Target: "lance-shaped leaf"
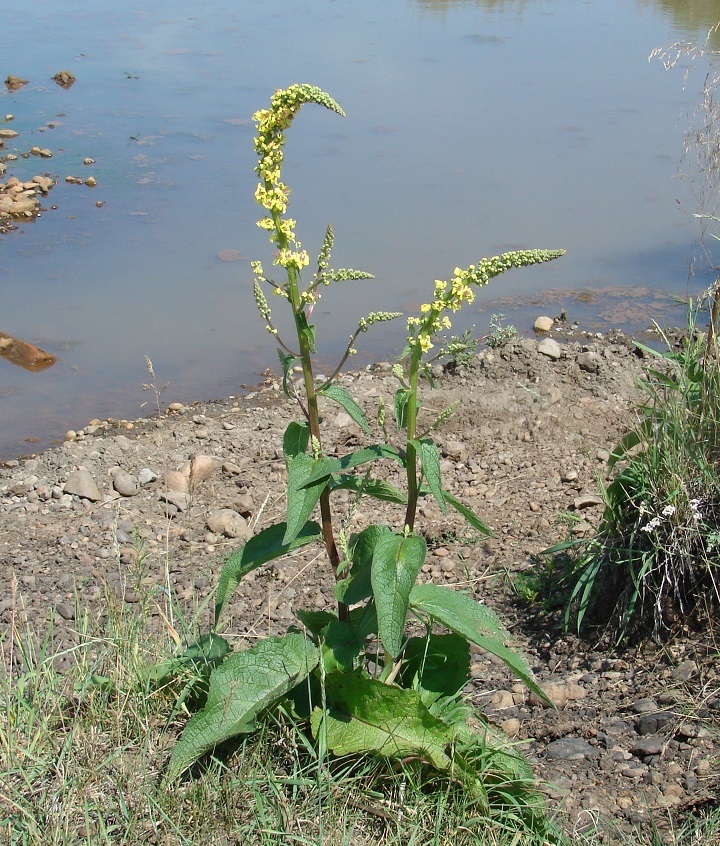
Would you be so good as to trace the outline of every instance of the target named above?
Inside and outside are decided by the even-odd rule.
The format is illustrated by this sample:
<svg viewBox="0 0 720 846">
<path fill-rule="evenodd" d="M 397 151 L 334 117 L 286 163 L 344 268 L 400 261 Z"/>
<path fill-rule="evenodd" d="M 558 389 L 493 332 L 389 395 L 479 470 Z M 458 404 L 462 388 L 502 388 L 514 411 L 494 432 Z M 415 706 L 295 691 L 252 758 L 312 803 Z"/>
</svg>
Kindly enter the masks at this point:
<svg viewBox="0 0 720 846">
<path fill-rule="evenodd" d="M 416 448 L 420 455 L 424 474 L 429 487 L 432 493 L 439 505 L 443 514 L 447 512 L 446 498 L 441 483 L 441 474 L 439 453 L 436 446 L 432 440 L 428 439 L 424 439 L 420 442 L 414 441 Z"/>
<path fill-rule="evenodd" d="M 449 770 L 452 762 L 445 751 L 455 738 L 453 729 L 434 717 L 423 703 L 417 692 L 385 684 L 376 680 L 350 673 L 332 673 L 326 679 L 327 712 L 316 708 L 311 718 L 311 727 L 315 737 L 324 737 L 327 747 L 337 755 L 371 752 L 390 757 L 416 756 L 440 770 Z"/>
<path fill-rule="evenodd" d="M 406 504 L 407 496 L 400 490 L 384 480 L 367 478 L 350 475 L 342 475 L 333 478 L 331 484 L 332 490 L 345 489 L 368 495 L 378 500 L 401 504 Z"/>
<path fill-rule="evenodd" d="M 304 484 L 311 485 L 322 478 L 327 477 L 328 473 L 335 473 L 344 471 L 374 460 L 384 458 L 392 459 L 401 466 L 405 467 L 405 456 L 403 452 L 387 444 L 378 444 L 362 448 L 339 459 L 325 457 L 323 465 L 310 475 Z"/>
<path fill-rule="evenodd" d="M 230 556 L 222 569 L 217 590 L 215 606 L 215 625 L 217 625 L 221 613 L 227 600 L 234 592 L 242 578 L 248 573 L 265 563 L 280 557 L 307 544 L 321 540 L 321 529 L 316 522 L 307 522 L 290 542 L 285 542 L 286 524 L 282 523 L 274 525 L 262 531 L 253 537 L 242 547 Z"/>
<path fill-rule="evenodd" d="M 239 734 L 253 730 L 257 716 L 309 675 L 319 662 L 319 650 L 301 634 L 290 633 L 281 638 L 268 638 L 250 649 L 232 655 L 212 673 L 206 706 L 189 721 L 175 747 L 170 760 L 166 778 L 171 780 L 179 776 L 201 756 L 219 744 Z"/>
<path fill-rule="evenodd" d="M 294 421 L 287 426 L 283 438 L 283 453 L 287 466 L 297 454 L 305 453 L 310 439 L 310 430 L 308 424 Z"/>
<path fill-rule="evenodd" d="M 537 684 L 525 659 L 506 645 L 511 639 L 495 613 L 466 594 L 452 589 L 431 584 L 413 586 L 410 596 L 410 607 L 421 616 L 427 617 L 500 658 L 513 673 L 525 683 L 528 688 L 550 704 L 546 696 Z"/>
<path fill-rule="evenodd" d="M 321 390 L 320 395 L 327 397 L 337 403 L 343 408 L 356 424 L 369 434 L 371 432 L 370 427 L 362 409 L 347 391 L 340 387 L 334 384 L 329 384 Z"/>
<path fill-rule="evenodd" d="M 297 357 L 278 348 L 277 351 L 283 371 L 283 375 L 282 388 L 285 395 L 290 396 L 290 388 L 288 383 L 291 373 L 291 369 L 298 359 Z"/>
<path fill-rule="evenodd" d="M 311 455 L 304 453 L 300 453 L 290 460 L 288 467 L 287 498 L 287 527 L 282 543 L 289 543 L 299 534 L 312 512 L 329 480 L 335 460 L 322 456 L 316 459 Z M 309 481 L 311 475 L 315 477 L 314 481 Z"/>
<path fill-rule="evenodd" d="M 468 683 L 470 667 L 470 650 L 468 641 L 464 637 L 454 634 L 431 634 L 426 637 L 412 637 L 403 652 L 403 664 L 397 681 L 404 686 L 411 686 L 416 681 L 423 690 L 451 698 Z"/>
<path fill-rule="evenodd" d="M 394 399 L 394 405 L 396 424 L 398 432 L 406 427 L 407 413 L 407 405 L 413 393 L 408 389 L 400 388 L 395 392 Z"/>
<path fill-rule="evenodd" d="M 371 578 L 373 593 L 377 610 L 379 635 L 384 647 L 391 656 L 395 657 L 399 655 L 403 640 L 405 622 L 410 594 L 418 574 L 425 560 L 427 547 L 425 539 L 418 535 L 403 535 L 394 533 L 379 536 L 373 552 Z"/>
<path fill-rule="evenodd" d="M 445 500 L 459 513 L 463 516 L 466 521 L 475 529 L 482 534 L 491 537 L 492 531 L 476 514 L 453 495 L 447 491 L 443 491 Z"/>
</svg>

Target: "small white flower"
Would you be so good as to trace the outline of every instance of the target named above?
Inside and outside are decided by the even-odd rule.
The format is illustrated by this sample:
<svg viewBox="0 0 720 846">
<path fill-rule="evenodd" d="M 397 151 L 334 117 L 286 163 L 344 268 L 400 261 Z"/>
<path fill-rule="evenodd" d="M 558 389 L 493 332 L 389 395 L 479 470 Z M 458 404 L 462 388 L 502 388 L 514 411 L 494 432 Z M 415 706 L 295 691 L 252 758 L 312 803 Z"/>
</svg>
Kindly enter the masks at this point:
<svg viewBox="0 0 720 846">
<path fill-rule="evenodd" d="M 675 513 L 676 509 L 674 505 L 667 505 L 662 511 L 662 515 L 665 516 L 671 516 Z"/>
</svg>

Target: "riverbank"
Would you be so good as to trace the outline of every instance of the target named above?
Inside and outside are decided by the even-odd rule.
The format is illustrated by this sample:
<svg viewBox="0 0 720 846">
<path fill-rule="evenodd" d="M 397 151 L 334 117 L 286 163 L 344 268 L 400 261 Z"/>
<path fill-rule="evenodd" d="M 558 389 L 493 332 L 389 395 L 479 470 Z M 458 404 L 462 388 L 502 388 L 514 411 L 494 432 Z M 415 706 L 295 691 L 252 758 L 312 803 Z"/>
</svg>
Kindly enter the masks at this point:
<svg viewBox="0 0 720 846">
<path fill-rule="evenodd" d="M 473 538 L 463 523 L 430 504 L 422 506 L 420 526 L 432 548 L 421 578 L 465 588 L 500 612 L 558 710 L 537 706 L 488 655 L 474 654 L 472 700 L 526 751 L 538 777 L 548 783 L 549 804 L 571 832 L 598 825 L 609 832 L 654 824 L 670 844 L 676 815 L 710 800 L 716 785 L 718 682 L 713 645 L 690 633 L 664 648 L 649 647 L 622 653 L 604 650 L 561 631 L 559 617 L 523 603 L 516 578 L 533 566 L 534 555 L 568 535 L 591 535 L 603 511 L 597 493 L 610 451 L 631 421 L 644 361 L 628 337 L 610 331 L 602 336 L 579 333 L 571 337 L 517 339 L 497 349 L 486 349 L 466 367 L 436 370 L 437 388 L 425 395 L 428 416 L 457 401 L 456 415 L 437 435 L 447 487 L 476 511 L 495 531 L 492 539 Z M 209 626 L 209 611 L 197 610 L 215 585 L 222 562 L 252 530 L 274 523 L 285 505 L 281 434 L 297 411 L 272 380 L 247 396 L 187 405 L 171 402 L 154 417 L 121 425 L 96 421 L 57 448 L 29 458 L 6 462 L 0 469 L 0 577 L 8 588 L 0 603 L 2 629 L 45 628 L 51 615 L 57 671 L 65 672 L 73 661 L 81 610 L 102 618 L 110 598 L 129 609 L 149 594 L 172 591 L 188 620 L 198 613 L 201 627 Z M 285 630 L 295 607 L 323 608 L 331 604 L 332 586 L 316 550 L 300 552 L 247 576 L 228 609 L 227 635 L 240 640 Z M 381 397 L 390 407 L 396 384 L 386 363 L 340 377 L 342 383 L 372 418 Z M 343 411 L 329 403 L 325 411 L 325 451 L 342 454 L 361 443 L 357 428 Z M 352 529 L 376 521 L 402 519 L 393 509 L 364 500 L 352 516 Z M 167 622 L 158 606 L 148 623 L 167 642 Z"/>
</svg>

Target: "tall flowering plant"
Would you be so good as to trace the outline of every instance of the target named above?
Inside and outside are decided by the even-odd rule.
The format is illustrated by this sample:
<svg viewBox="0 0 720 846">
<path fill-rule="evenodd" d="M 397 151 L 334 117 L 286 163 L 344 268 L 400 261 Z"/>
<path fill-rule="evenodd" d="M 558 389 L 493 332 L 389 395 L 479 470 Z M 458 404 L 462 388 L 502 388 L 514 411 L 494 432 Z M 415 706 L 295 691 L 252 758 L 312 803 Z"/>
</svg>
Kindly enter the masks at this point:
<svg viewBox="0 0 720 846">
<path fill-rule="evenodd" d="M 323 544 L 335 583 L 336 608 L 321 612 L 295 611 L 302 627 L 233 655 L 218 633 L 206 636 L 201 646 L 213 667 L 203 708 L 188 723 L 170 761 L 168 776 L 175 777 L 218 743 L 254 727 L 258 718 L 281 703 L 323 748 L 336 754 L 369 753 L 424 761 L 486 797 L 489 729 L 471 731 L 459 696 L 469 677 L 470 643 L 494 654 L 535 693 L 543 697 L 524 658 L 507 646 L 510 638 L 494 613 L 467 594 L 441 586 L 415 583 L 426 557 L 426 540 L 415 528 L 418 501 L 433 496 L 444 514 L 453 507 L 480 533 L 491 533 L 481 519 L 443 487 L 439 453 L 429 434 L 452 416 L 450 407 L 420 430 L 418 422 L 420 376 L 441 351 L 433 352 L 439 333 L 451 327 L 450 315 L 474 300 L 476 290 L 507 269 L 549 261 L 563 255 L 561 250 L 524 250 L 486 259 L 435 282 L 433 298 L 407 319 L 406 348 L 393 372 L 398 381 L 393 410 L 400 443 L 388 439 L 384 406 L 378 410 L 378 426 L 385 438 L 337 459 L 324 453 L 318 399 L 323 396 L 339 404 L 368 436 L 374 431 L 362 407 L 335 381 L 360 336 L 378 323 L 401 317 L 400 313 L 372 312 L 360 320 L 331 376 L 318 382 L 314 374 L 315 330 L 310 317 L 323 287 L 344 281 L 373 278 L 367 272 L 329 267 L 334 233 L 328 227 L 313 275 L 302 277 L 311 260 L 296 237 L 296 221 L 287 215 L 289 190 L 282 180 L 284 137 L 300 107 L 313 102 L 344 116 L 343 110 L 327 93 L 312 85 L 294 85 L 271 96 L 270 108 L 255 113 L 258 186 L 254 195 L 265 212 L 257 224 L 268 232 L 281 279 L 272 279 L 259 261 L 252 264 L 255 301 L 266 327 L 278 343 L 285 392 L 296 400 L 303 418 L 289 425 L 282 440 L 288 480 L 286 521 L 262 530 L 229 558 L 220 575 L 215 607 L 216 626 L 230 596 L 246 573 L 313 542 Z M 398 504 L 403 509 L 396 525 L 371 525 L 351 535 L 333 523 L 332 495 L 340 489 Z M 266 290 L 286 301 L 294 322 L 294 338 L 283 338 L 274 324 Z M 511 781 L 528 777 L 526 765 L 517 756 L 495 750 L 492 761 Z M 402 466 L 406 483 L 403 491 L 366 469 L 385 459 Z M 300 387 L 288 376 L 298 364 L 303 372 Z M 317 509 L 320 523 L 311 519 Z"/>
</svg>

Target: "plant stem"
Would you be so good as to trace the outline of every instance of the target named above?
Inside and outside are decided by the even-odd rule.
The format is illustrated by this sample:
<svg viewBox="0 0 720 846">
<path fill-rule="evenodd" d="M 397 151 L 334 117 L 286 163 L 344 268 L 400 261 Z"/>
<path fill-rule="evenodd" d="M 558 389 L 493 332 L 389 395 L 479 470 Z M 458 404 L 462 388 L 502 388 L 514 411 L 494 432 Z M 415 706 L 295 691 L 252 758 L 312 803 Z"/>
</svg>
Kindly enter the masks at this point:
<svg viewBox="0 0 720 846">
<path fill-rule="evenodd" d="M 422 353 L 421 348 L 417 345 L 413 345 L 410 356 L 409 377 L 409 385 L 410 395 L 408 399 L 406 411 L 406 459 L 408 500 L 405 518 L 405 525 L 411 532 L 414 527 L 418 498 L 417 451 L 414 442 L 417 426 L 417 405 L 419 370 Z"/>
<path fill-rule="evenodd" d="M 317 448 L 321 450 L 321 437 L 317 393 L 314 382 L 311 345 L 307 330 L 307 323 L 301 301 L 298 283 L 298 270 L 294 267 L 287 267 L 289 300 L 292 307 L 299 347 L 307 407 L 305 411 L 309 425 L 311 437 Z M 334 577 L 338 580 L 341 560 L 334 536 L 330 503 L 329 490 L 326 485 L 319 499 L 323 540 Z M 278 238 L 278 244 L 281 250 L 287 247 L 287 239 L 283 234 L 279 224 L 279 214 L 273 212 Z M 348 621 L 348 605 L 338 601 L 338 618 L 342 621 Z"/>
</svg>

